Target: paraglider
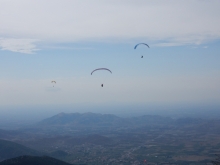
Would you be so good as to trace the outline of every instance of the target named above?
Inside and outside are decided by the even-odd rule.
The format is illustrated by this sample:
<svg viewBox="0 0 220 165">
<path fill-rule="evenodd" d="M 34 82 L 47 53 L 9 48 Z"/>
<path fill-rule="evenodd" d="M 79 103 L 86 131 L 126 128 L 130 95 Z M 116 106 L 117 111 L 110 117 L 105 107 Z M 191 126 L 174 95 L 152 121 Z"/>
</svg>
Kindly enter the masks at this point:
<svg viewBox="0 0 220 165">
<path fill-rule="evenodd" d="M 140 43 L 136 45 L 135 45 L 134 49 L 136 49 L 139 45 L 143 44 L 142 45 L 148 46 L 146 47 L 150 48 L 148 44 L 144 43 Z M 140 57 L 143 58 L 143 56 Z"/>
<path fill-rule="evenodd" d="M 137 43 L 139 44 L 135 45 L 134 49 L 138 48 L 136 47 L 142 44 L 148 46 L 146 47 L 150 48 L 148 44 L 144 43 Z"/>
<path fill-rule="evenodd" d="M 91 72 L 91 76 L 94 72 L 101 70 L 105 70 L 111 73 L 112 73 L 111 70 L 110 70 L 106 68 L 98 68 L 96 69 Z M 101 84 L 101 88 L 102 87 L 105 85 Z"/>
<path fill-rule="evenodd" d="M 52 80 L 54 81 L 51 81 L 52 84 L 56 84 L 56 81 Z M 53 86 L 54 88 L 54 85 Z"/>
</svg>

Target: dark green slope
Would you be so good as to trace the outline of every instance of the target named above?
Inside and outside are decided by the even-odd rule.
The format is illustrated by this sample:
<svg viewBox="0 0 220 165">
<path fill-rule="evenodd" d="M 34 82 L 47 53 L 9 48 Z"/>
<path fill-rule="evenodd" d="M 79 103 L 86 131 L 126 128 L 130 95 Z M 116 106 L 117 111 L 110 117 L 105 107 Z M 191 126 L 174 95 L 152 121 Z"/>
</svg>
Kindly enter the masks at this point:
<svg viewBox="0 0 220 165">
<path fill-rule="evenodd" d="M 43 155 L 43 154 L 37 151 L 24 146 L 11 141 L 3 140 L 0 139 L 0 161 L 11 158 L 23 155 L 31 155 L 38 156 Z"/>
<path fill-rule="evenodd" d="M 71 164 L 58 160 L 57 159 L 46 156 L 38 157 L 40 156 L 21 156 L 19 157 L 18 157 L 2 161 L 1 163 L 0 161 L 0 165 L 71 165 Z"/>
</svg>

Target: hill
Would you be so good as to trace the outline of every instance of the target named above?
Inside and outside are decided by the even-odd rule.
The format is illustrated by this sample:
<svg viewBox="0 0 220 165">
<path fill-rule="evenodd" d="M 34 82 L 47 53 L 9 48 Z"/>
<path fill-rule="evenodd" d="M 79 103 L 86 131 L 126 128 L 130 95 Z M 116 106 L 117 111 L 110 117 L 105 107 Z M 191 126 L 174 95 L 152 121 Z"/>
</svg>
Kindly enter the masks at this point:
<svg viewBox="0 0 220 165">
<path fill-rule="evenodd" d="M 69 165 L 71 164 L 58 160 L 57 159 L 46 156 L 38 157 L 40 156 L 20 156 L 15 158 L 14 158 L 2 161 L 1 163 L 0 161 L 0 165 Z"/>
<path fill-rule="evenodd" d="M 0 161 L 11 158 L 23 155 L 32 155 L 39 156 L 43 154 L 37 151 L 24 146 L 16 143 L 14 142 L 4 140 L 0 140 Z"/>
</svg>

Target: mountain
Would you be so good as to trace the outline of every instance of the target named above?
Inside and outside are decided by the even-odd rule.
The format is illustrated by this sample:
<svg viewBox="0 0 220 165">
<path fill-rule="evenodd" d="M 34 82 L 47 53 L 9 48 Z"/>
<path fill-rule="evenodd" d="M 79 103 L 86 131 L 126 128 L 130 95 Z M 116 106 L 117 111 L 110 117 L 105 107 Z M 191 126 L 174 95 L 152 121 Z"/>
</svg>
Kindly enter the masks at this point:
<svg viewBox="0 0 220 165">
<path fill-rule="evenodd" d="M 165 124 L 173 122 L 174 121 L 170 118 L 156 115 L 146 115 L 138 117 L 126 118 L 119 117 L 111 114 L 86 113 L 81 114 L 79 113 L 68 113 L 70 114 L 64 113 L 60 113 L 56 115 L 46 119 L 38 123 L 38 125 L 47 126 L 56 126 L 61 125 L 65 126 L 69 125 L 74 126 L 78 126 L 95 127 L 93 126 L 102 127 L 119 127 L 126 126 L 124 127 L 137 125 L 139 126 L 144 125 L 161 124 Z"/>
<path fill-rule="evenodd" d="M 43 154 L 37 151 L 24 146 L 16 143 L 14 142 L 4 140 L 0 140 L 0 161 L 3 160 L 19 156 L 24 155 L 33 155 L 38 156 Z"/>
<path fill-rule="evenodd" d="M 14 158 L 2 161 L 1 163 L 0 161 L 0 165 L 71 165 L 71 164 L 61 161 L 57 159 L 46 156 L 38 157 L 40 156 L 20 156 L 15 158 Z"/>
<path fill-rule="evenodd" d="M 67 124 L 83 126 L 113 126 L 116 124 L 122 124 L 123 118 L 118 117 L 114 115 L 109 114 L 105 114 L 87 113 L 82 113 L 84 114 L 76 113 L 69 113 L 71 114 L 64 113 L 60 113 L 56 115 L 46 119 L 40 122 L 39 124 L 46 125 L 67 125 Z"/>
</svg>

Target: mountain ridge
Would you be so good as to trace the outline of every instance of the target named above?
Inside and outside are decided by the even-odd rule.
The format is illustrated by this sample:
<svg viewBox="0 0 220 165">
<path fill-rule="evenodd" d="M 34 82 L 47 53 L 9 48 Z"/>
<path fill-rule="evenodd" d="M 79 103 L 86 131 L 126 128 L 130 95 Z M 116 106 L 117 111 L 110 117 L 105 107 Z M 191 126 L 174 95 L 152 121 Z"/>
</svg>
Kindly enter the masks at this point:
<svg viewBox="0 0 220 165">
<path fill-rule="evenodd" d="M 0 161 L 3 160 L 19 156 L 28 154 L 29 155 L 38 156 L 43 155 L 42 153 L 33 149 L 29 148 L 25 146 L 11 141 L 5 140 L 0 139 Z"/>
<path fill-rule="evenodd" d="M 0 165 L 72 165 L 74 164 L 70 164 L 60 160 L 47 156 L 34 156 L 25 155 L 21 156 L 5 160 L 1 162 L 0 161 Z"/>
<path fill-rule="evenodd" d="M 164 117 L 157 115 L 144 115 L 136 117 L 125 118 L 116 116 L 117 115 L 109 114 L 91 113 L 92 112 L 82 113 L 63 113 L 63 112 L 50 117 L 45 119 L 39 122 L 38 124 L 45 124 L 49 125 L 62 124 L 88 124 L 101 123 L 105 123 L 116 122 L 121 124 L 123 123 L 128 124 L 132 124 L 135 122 L 139 123 L 147 120 L 151 122 L 157 120 L 163 121 L 165 120 L 163 119 L 172 121 L 173 120 L 169 117 Z"/>
</svg>

